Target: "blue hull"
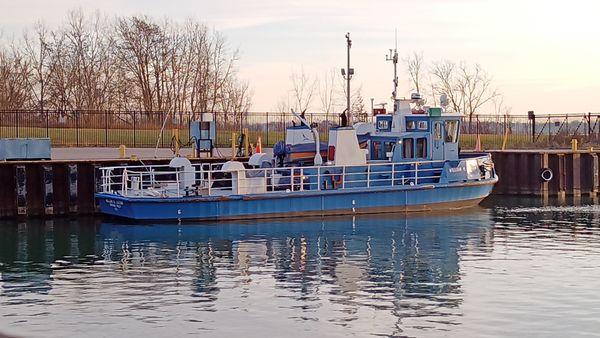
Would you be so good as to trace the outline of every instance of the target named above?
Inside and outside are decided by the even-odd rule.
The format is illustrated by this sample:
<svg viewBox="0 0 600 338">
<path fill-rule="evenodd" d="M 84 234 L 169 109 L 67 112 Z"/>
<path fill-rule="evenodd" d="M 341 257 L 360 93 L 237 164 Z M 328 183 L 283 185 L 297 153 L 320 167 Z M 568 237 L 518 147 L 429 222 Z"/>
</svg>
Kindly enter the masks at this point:
<svg viewBox="0 0 600 338">
<path fill-rule="evenodd" d="M 268 194 L 220 197 L 140 198 L 101 193 L 96 194 L 102 213 L 137 220 L 212 220 L 310 216 L 343 215 L 388 212 L 407 212 L 465 208 L 478 204 L 482 199 L 489 195 L 497 178 L 469 183 L 463 183 L 371 188 L 367 189 L 361 188 L 338 190 L 291 192 L 284 192 Z"/>
</svg>

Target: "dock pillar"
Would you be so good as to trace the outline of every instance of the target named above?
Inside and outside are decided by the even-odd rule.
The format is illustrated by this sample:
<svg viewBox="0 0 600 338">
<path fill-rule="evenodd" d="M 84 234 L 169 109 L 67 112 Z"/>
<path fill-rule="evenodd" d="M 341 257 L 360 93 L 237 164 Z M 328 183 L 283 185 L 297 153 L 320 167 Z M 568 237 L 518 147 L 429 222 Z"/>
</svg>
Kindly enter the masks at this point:
<svg viewBox="0 0 600 338">
<path fill-rule="evenodd" d="M 578 153 L 572 153 L 572 170 L 571 168 L 572 175 L 572 189 L 571 193 L 575 196 L 581 196 L 581 155 Z"/>
<path fill-rule="evenodd" d="M 17 214 L 25 216 L 27 215 L 27 195 L 26 172 L 26 167 L 23 165 L 19 165 L 15 167 L 16 189 Z"/>
<path fill-rule="evenodd" d="M 51 165 L 44 165 L 42 169 L 43 169 L 43 179 L 44 207 L 44 211 L 45 215 L 53 215 L 54 213 L 53 203 L 54 199 L 53 186 L 54 182 L 53 175 L 53 169 Z"/>
<path fill-rule="evenodd" d="M 68 164 L 68 172 L 69 194 L 69 213 L 77 213 L 78 209 L 78 194 L 77 185 L 78 177 L 77 164 Z"/>
</svg>

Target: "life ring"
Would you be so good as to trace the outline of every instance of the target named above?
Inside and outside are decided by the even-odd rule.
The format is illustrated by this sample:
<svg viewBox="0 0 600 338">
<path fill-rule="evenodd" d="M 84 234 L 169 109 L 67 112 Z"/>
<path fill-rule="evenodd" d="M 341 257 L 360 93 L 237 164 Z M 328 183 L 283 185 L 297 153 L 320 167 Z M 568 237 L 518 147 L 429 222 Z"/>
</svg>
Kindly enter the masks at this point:
<svg viewBox="0 0 600 338">
<path fill-rule="evenodd" d="M 540 177 L 543 182 L 548 182 L 552 180 L 553 176 L 553 171 L 549 168 L 543 168 L 541 172 Z"/>
</svg>

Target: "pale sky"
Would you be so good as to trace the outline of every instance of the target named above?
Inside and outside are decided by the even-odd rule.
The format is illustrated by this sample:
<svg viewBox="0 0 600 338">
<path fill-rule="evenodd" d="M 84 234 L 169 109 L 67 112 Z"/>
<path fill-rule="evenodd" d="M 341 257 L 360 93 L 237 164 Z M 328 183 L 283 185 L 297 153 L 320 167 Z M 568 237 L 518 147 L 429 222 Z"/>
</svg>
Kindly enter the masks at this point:
<svg viewBox="0 0 600 338">
<path fill-rule="evenodd" d="M 394 29 L 398 31 L 398 48 L 401 58 L 412 52 L 422 52 L 427 62 L 444 59 L 480 64 L 493 76 L 495 85 L 504 95 L 505 104 L 512 107 L 513 114 L 524 114 L 528 111 L 561 113 L 568 112 L 600 112 L 600 2 L 592 0 L 555 1 L 551 0 L 391 0 L 349 1 L 307 0 L 292 1 L 278 0 L 253 1 L 217 0 L 172 0 L 168 1 L 148 0 L 0 0 L 0 25 L 5 37 L 17 35 L 40 19 L 51 26 L 60 24 L 68 10 L 81 8 L 86 12 L 98 10 L 107 15 L 145 14 L 160 19 L 165 17 L 178 21 L 193 17 L 222 32 L 232 47 L 241 50 L 240 76 L 249 81 L 254 91 L 253 111 L 273 111 L 279 99 L 287 97 L 290 86 L 290 74 L 301 67 L 308 73 L 321 75 L 331 68 L 339 69 L 345 65 L 345 33 L 350 31 L 353 42 L 352 61 L 356 73 L 353 86 L 362 85 L 365 103 L 389 100 L 392 77 L 391 63 L 385 61 L 386 51 L 394 46 Z M 408 95 L 409 82 L 405 69 L 400 67 L 400 95 Z M 319 109 L 317 98 L 312 108 Z"/>
</svg>

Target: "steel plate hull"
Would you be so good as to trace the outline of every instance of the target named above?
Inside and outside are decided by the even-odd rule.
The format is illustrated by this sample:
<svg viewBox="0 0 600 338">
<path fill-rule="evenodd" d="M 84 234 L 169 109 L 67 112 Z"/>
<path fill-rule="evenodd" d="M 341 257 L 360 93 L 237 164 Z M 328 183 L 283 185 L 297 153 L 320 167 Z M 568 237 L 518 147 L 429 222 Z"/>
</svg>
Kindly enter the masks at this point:
<svg viewBox="0 0 600 338">
<path fill-rule="evenodd" d="M 490 194 L 497 178 L 482 181 L 448 184 L 367 188 L 295 192 L 285 192 L 254 195 L 215 197 L 146 198 L 128 197 L 114 194 L 100 193 L 96 194 L 101 212 L 105 214 L 136 220 L 224 220 L 313 216 L 343 215 L 394 212 L 413 212 L 464 208 L 476 205 L 484 198 Z"/>
</svg>

